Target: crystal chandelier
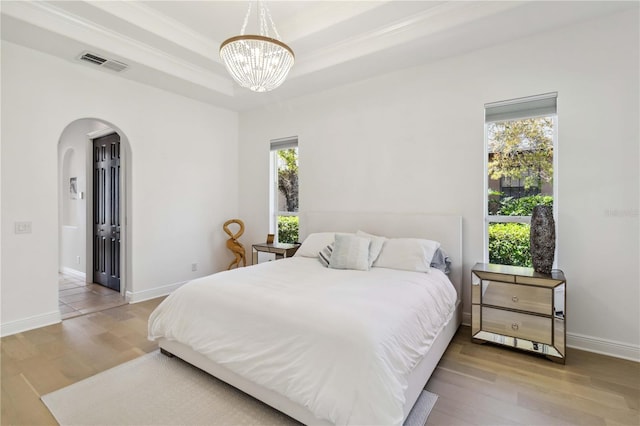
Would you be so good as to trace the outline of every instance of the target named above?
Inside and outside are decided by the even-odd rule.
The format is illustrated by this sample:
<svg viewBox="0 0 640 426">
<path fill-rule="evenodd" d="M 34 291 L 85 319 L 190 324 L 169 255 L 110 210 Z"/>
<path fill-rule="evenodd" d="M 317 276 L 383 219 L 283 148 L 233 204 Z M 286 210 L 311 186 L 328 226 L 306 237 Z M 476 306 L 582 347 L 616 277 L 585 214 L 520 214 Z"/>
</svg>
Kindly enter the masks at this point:
<svg viewBox="0 0 640 426">
<path fill-rule="evenodd" d="M 281 41 L 268 8 L 263 0 L 257 0 L 257 7 L 258 22 L 260 35 L 245 35 L 245 31 L 252 8 L 252 2 L 249 2 L 249 6 L 240 34 L 224 41 L 220 47 L 220 56 L 233 79 L 241 86 L 256 92 L 265 92 L 275 89 L 283 83 L 294 62 L 295 57 L 291 48 Z M 267 18 L 274 36 L 270 36 Z"/>
</svg>

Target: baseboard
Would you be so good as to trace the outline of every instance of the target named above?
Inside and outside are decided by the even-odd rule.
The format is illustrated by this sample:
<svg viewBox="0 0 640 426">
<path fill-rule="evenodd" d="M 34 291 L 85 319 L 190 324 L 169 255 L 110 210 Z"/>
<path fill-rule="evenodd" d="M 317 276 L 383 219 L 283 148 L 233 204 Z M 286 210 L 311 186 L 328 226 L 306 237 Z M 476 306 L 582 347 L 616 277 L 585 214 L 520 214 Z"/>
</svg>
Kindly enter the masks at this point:
<svg viewBox="0 0 640 426">
<path fill-rule="evenodd" d="M 467 312 L 463 312 L 462 315 L 462 325 L 469 326 L 471 326 L 471 313 Z"/>
<path fill-rule="evenodd" d="M 59 310 L 56 311 L 19 320 L 7 322 L 0 325 L 0 336 L 3 337 L 22 332 L 54 324 L 61 323 L 61 315 Z"/>
<path fill-rule="evenodd" d="M 626 359 L 631 361 L 640 362 L 640 346 L 636 346 L 626 343 L 572 333 L 566 333 L 568 347 L 618 358 Z M 463 312 L 462 317 L 462 325 L 471 326 L 471 314 L 468 312 Z"/>
<path fill-rule="evenodd" d="M 572 333 L 566 333 L 567 342 L 567 346 L 573 348 L 619 358 L 640 362 L 640 346 L 595 337 Z"/>
<path fill-rule="evenodd" d="M 65 267 L 60 267 L 59 269 L 61 273 L 62 273 L 76 277 L 83 280 L 86 280 L 86 275 L 85 273 L 71 268 Z"/>
<path fill-rule="evenodd" d="M 130 303 L 136 303 L 168 295 L 189 281 L 182 281 L 184 282 L 175 283 L 170 285 L 164 286 L 142 291 L 136 292 L 126 291 L 126 300 Z"/>
</svg>

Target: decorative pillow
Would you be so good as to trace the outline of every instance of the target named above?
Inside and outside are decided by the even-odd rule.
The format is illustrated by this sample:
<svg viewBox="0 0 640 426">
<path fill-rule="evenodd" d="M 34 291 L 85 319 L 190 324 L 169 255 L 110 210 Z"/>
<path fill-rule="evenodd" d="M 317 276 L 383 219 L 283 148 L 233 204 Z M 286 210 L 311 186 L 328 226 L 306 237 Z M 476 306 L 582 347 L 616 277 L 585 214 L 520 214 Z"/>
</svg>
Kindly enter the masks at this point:
<svg viewBox="0 0 640 426">
<path fill-rule="evenodd" d="M 429 267 L 440 270 L 444 273 L 449 274 L 450 272 L 451 260 L 444 250 L 442 248 L 438 248 L 435 252 Z"/>
<path fill-rule="evenodd" d="M 329 265 L 331 257 L 333 250 L 333 243 L 332 243 L 323 248 L 318 254 L 318 258 L 321 264 L 326 267 L 329 267 Z"/>
<path fill-rule="evenodd" d="M 369 266 L 371 267 L 376 260 L 379 256 L 382 250 L 386 238 L 384 237 L 372 235 L 360 230 L 356 231 L 356 236 L 359 236 L 371 239 L 371 244 L 369 248 Z"/>
<path fill-rule="evenodd" d="M 396 238 L 394 239 L 387 239 L 384 243 L 382 250 L 377 260 L 374 262 L 373 266 L 394 269 L 421 272 L 428 272 L 435 252 L 440 246 L 439 242 L 424 239 L 410 238 Z"/>
<path fill-rule="evenodd" d="M 294 257 L 317 257 L 320 250 L 321 250 L 328 245 L 334 242 L 335 232 L 323 232 L 321 233 L 313 233 L 307 236 L 307 237 L 299 248 L 295 253 Z"/>
<path fill-rule="evenodd" d="M 329 264 L 329 268 L 336 269 L 342 269 L 369 270 L 369 253 L 370 239 L 353 235 L 343 234 L 335 234 L 335 241 Z"/>
</svg>

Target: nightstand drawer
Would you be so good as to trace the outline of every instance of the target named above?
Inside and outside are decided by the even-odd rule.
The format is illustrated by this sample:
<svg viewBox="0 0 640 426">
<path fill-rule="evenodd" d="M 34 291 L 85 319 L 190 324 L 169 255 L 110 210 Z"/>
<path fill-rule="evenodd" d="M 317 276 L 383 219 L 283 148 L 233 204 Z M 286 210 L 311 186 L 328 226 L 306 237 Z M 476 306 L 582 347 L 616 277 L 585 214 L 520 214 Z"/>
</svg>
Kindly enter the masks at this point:
<svg viewBox="0 0 640 426">
<path fill-rule="evenodd" d="M 482 307 L 482 329 L 489 332 L 509 336 L 526 339 L 535 342 L 551 344 L 552 340 L 551 336 L 552 330 L 551 318 L 530 315 L 497 309 Z"/>
<path fill-rule="evenodd" d="M 485 305 L 490 305 L 530 312 L 548 315 L 552 315 L 552 289 L 513 284 L 493 281 L 483 281 L 484 291 L 481 302 Z"/>
</svg>

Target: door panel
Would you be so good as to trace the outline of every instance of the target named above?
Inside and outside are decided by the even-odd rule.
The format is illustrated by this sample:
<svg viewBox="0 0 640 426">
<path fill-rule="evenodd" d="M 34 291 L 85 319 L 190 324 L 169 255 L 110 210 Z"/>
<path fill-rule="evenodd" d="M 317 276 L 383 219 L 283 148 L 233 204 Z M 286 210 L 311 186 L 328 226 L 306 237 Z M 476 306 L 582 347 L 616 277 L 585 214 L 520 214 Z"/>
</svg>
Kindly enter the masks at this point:
<svg viewBox="0 0 640 426">
<path fill-rule="evenodd" d="M 94 189 L 93 200 L 94 238 L 93 281 L 118 291 L 120 291 L 120 139 L 116 133 L 93 140 L 94 164 Z"/>
</svg>

